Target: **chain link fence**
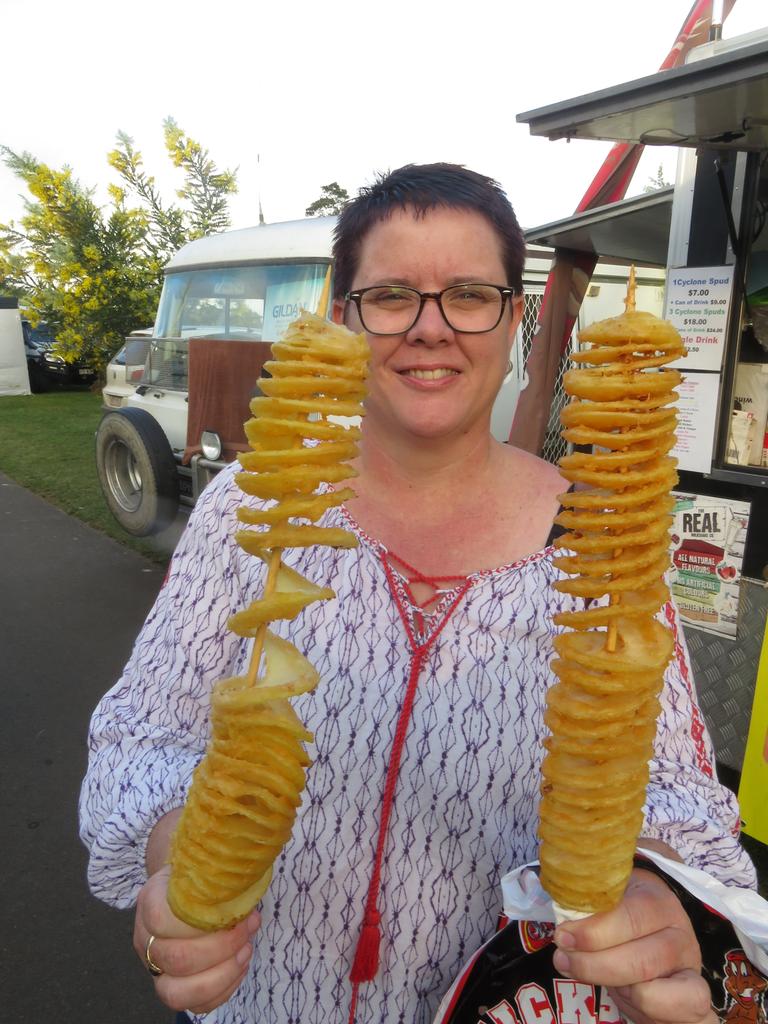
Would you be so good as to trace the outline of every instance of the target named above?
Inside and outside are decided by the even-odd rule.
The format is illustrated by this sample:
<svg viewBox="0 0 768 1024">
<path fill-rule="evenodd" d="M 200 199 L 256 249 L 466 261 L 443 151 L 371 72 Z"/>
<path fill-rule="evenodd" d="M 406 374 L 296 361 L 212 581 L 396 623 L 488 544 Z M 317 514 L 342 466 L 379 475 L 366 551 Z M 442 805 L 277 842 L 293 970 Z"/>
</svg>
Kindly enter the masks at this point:
<svg viewBox="0 0 768 1024">
<path fill-rule="evenodd" d="M 561 456 L 567 454 L 568 444 L 560 435 L 561 428 L 559 419 L 560 411 L 569 399 L 563 388 L 563 375 L 568 366 L 569 357 L 573 343 L 573 335 L 561 360 L 556 378 L 546 434 L 541 456 L 548 462 L 556 464 Z M 522 325 L 522 343 L 523 365 L 527 362 L 531 349 L 539 313 L 543 299 L 543 293 L 526 292 Z"/>
</svg>

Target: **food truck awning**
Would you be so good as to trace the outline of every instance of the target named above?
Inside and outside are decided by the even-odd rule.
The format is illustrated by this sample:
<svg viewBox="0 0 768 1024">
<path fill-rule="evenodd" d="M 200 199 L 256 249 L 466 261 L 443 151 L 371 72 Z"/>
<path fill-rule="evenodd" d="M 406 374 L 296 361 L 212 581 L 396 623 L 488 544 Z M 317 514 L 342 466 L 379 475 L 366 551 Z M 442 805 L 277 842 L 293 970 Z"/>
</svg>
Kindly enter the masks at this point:
<svg viewBox="0 0 768 1024">
<path fill-rule="evenodd" d="M 666 266 L 674 187 L 669 187 L 646 194 L 603 206 L 525 231 L 527 243 L 594 254 L 601 257 L 653 266 Z"/>
<path fill-rule="evenodd" d="M 518 114 L 516 121 L 529 124 L 531 134 L 555 140 L 565 138 L 636 142 L 647 145 L 698 146 L 744 150 L 768 150 L 768 42 L 763 38 L 751 45 L 725 50 L 682 66 L 617 86 Z"/>
</svg>

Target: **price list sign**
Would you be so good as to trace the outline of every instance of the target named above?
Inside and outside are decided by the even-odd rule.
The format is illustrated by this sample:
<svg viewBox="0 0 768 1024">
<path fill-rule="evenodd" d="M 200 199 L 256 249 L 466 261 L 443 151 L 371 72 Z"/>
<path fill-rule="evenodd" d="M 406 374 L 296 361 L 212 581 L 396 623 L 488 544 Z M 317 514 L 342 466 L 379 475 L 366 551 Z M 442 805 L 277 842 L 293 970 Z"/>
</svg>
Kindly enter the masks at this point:
<svg viewBox="0 0 768 1024">
<path fill-rule="evenodd" d="M 667 273 L 667 284 L 665 316 L 681 334 L 688 356 L 674 364 L 684 369 L 720 372 L 723 357 L 732 290 L 733 267 L 715 267 L 670 269 Z"/>
</svg>

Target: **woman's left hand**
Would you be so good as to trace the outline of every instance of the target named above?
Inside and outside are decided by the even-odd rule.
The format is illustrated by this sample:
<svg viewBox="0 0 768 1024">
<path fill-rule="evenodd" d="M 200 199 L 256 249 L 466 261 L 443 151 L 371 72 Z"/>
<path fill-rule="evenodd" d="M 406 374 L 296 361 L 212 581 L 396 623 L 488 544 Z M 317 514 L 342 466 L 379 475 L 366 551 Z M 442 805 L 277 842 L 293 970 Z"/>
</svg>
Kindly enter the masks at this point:
<svg viewBox="0 0 768 1024">
<path fill-rule="evenodd" d="M 570 922 L 557 928 L 554 941 L 558 947 L 554 960 L 555 968 L 562 974 L 577 980 L 606 987 L 620 1010 L 636 1024 L 716 1024 L 717 1016 L 711 1008 L 709 987 L 701 976 L 701 955 L 699 945 L 689 920 L 678 899 L 658 876 L 636 868 L 620 905 L 611 911 L 596 914 L 579 922 Z"/>
</svg>

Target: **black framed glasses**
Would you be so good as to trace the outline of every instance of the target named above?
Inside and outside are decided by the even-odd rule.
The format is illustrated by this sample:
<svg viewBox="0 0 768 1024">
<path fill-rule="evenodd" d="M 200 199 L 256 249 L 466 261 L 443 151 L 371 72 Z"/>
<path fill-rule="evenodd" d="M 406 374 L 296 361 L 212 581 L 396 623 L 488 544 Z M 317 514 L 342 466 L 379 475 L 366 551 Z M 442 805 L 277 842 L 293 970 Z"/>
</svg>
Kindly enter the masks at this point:
<svg viewBox="0 0 768 1024">
<path fill-rule="evenodd" d="M 394 335 L 408 332 L 417 322 L 427 300 L 434 299 L 445 321 L 456 332 L 475 334 L 490 332 L 500 323 L 507 300 L 516 297 L 517 291 L 511 287 L 482 283 L 467 283 L 452 286 L 437 292 L 422 292 L 409 287 L 394 285 L 371 286 L 346 293 L 345 300 L 355 303 L 363 328 L 371 335 Z"/>
</svg>

